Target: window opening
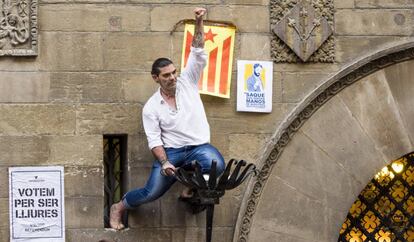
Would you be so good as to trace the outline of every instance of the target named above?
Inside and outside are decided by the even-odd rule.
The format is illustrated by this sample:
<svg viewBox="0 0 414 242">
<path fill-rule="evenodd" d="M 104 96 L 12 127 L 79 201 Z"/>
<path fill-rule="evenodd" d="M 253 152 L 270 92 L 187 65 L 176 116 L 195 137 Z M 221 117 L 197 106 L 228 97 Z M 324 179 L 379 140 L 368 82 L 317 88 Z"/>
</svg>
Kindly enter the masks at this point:
<svg viewBox="0 0 414 242">
<path fill-rule="evenodd" d="M 121 200 L 123 194 L 126 189 L 127 153 L 127 135 L 104 135 L 103 139 L 104 175 L 104 224 L 105 228 L 110 228 L 109 223 L 109 213 L 111 205 Z M 127 213 L 125 213 L 123 219 L 123 224 L 127 227 Z"/>
</svg>

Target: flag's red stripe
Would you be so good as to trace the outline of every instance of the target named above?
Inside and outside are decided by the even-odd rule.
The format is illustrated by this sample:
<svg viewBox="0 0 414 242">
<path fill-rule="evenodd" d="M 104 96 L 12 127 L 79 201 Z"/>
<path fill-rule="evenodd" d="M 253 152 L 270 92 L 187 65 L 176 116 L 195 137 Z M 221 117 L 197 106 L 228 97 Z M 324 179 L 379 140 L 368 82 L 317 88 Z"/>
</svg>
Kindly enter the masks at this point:
<svg viewBox="0 0 414 242">
<path fill-rule="evenodd" d="M 226 95 L 228 90 L 227 91 L 228 79 L 229 67 L 230 55 L 231 39 L 232 37 L 230 35 L 230 37 L 225 40 L 224 39 L 223 46 L 222 54 L 221 69 L 220 82 L 220 86 L 219 90 L 220 94 L 222 94 Z"/>
<path fill-rule="evenodd" d="M 209 64 L 207 80 L 207 90 L 214 93 L 215 91 L 216 72 L 216 65 L 217 59 L 218 47 L 216 47 L 216 48 L 209 52 Z"/>
<path fill-rule="evenodd" d="M 188 58 L 190 53 L 191 47 L 193 36 L 189 31 L 187 31 L 186 36 L 186 43 L 185 50 L 184 63 L 184 67 L 186 66 Z"/>
</svg>

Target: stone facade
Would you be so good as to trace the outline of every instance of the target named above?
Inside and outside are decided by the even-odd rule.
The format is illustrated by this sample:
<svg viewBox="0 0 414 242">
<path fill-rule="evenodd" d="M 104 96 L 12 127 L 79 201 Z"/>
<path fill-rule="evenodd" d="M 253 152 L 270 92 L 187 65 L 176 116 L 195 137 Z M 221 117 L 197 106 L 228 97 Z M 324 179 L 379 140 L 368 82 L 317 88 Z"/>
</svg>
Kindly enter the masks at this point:
<svg viewBox="0 0 414 242">
<path fill-rule="evenodd" d="M 171 57 L 178 67 L 181 59 L 182 29 L 169 35 L 175 23 L 182 19 L 192 18 L 192 8 L 202 5 L 208 9 L 207 19 L 233 22 L 237 27 L 234 60 L 272 60 L 269 0 L 210 0 L 206 1 L 172 0 L 100 0 L 83 1 L 43 0 L 38 4 L 38 57 L 1 57 L 0 62 L 0 139 L 3 145 L 0 150 L 0 242 L 9 241 L 7 167 L 34 165 L 65 165 L 66 237 L 68 241 L 151 241 L 204 241 L 204 213 L 194 216 L 176 199 L 181 188 L 178 183 L 161 199 L 141 207 L 129 215 L 129 229 L 121 232 L 103 229 L 103 153 L 102 140 L 104 134 L 128 134 L 128 187 L 143 186 L 148 175 L 152 158 L 147 146 L 141 120 L 142 106 L 156 88 L 150 76 L 151 63 L 155 58 L 163 56 Z M 413 109 L 409 101 L 413 88 L 409 80 L 411 68 L 402 63 L 357 82 L 331 99 L 289 140 L 285 152 L 274 159 L 276 166 L 268 173 L 258 200 L 261 205 L 253 212 L 248 226 L 243 226 L 246 204 L 249 200 L 253 182 L 228 193 L 216 208 L 213 242 L 242 241 L 334 241 L 344 217 L 359 191 L 372 176 L 388 160 L 412 150 L 414 127 L 406 125 L 413 116 Z M 393 47 L 413 40 L 413 4 L 407 0 L 335 0 L 334 33 L 336 50 L 334 63 L 274 63 L 273 112 L 269 114 L 236 113 L 236 68 L 233 67 L 231 99 L 221 99 L 208 96 L 202 96 L 212 132 L 212 143 L 221 150 L 226 160 L 232 158 L 249 160 L 263 169 L 278 139 L 277 134 L 291 122 L 289 118 L 318 90 L 340 74 L 349 74 L 356 70 L 356 63 L 372 60 L 371 56 Z M 348 130 L 345 135 L 337 135 L 338 130 Z M 394 115 L 381 117 L 382 113 Z M 331 136 L 338 136 L 333 142 Z"/>
</svg>

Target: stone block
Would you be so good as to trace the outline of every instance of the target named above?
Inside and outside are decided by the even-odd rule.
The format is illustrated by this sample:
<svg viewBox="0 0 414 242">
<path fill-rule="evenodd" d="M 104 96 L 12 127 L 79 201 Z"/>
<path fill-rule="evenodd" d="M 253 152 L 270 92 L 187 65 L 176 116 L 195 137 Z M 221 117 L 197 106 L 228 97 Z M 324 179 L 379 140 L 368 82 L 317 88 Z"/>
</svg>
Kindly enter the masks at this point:
<svg viewBox="0 0 414 242">
<path fill-rule="evenodd" d="M 125 242 L 146 242 L 150 241 L 159 242 L 171 241 L 171 231 L 167 229 L 154 228 L 146 229 L 128 229 L 121 231 L 116 231 L 108 229 L 90 229 L 86 228 L 80 229 L 70 229 L 66 229 L 66 238 L 68 242 L 89 241 L 100 241 L 102 240 L 106 242 L 116 242 L 120 241 Z"/>
<path fill-rule="evenodd" d="M 327 73 L 313 72 L 283 72 L 281 74 L 282 82 L 281 80 L 282 86 L 282 98 L 283 102 L 290 103 L 298 103 L 302 101 L 306 96 L 314 90 L 321 84 L 324 82 L 326 77 L 328 76 Z"/>
<path fill-rule="evenodd" d="M 184 5 L 163 5 L 154 7 L 151 11 L 151 31 L 171 31 L 176 23 L 184 19 L 194 19 L 194 14 L 193 12 L 194 6 Z M 209 16 L 209 13 L 206 14 Z"/>
<path fill-rule="evenodd" d="M 55 70 L 64 71 L 62 70 L 75 71 L 102 70 L 104 61 L 103 54 L 103 46 L 104 38 L 102 33 L 86 33 L 79 32 L 75 33 L 55 32 L 42 32 L 42 39 L 39 44 L 39 57 L 38 61 L 41 61 L 41 70 Z"/>
<path fill-rule="evenodd" d="M 161 201 L 157 200 L 152 202 L 141 205 L 136 209 L 128 211 L 128 226 L 131 228 L 159 228 L 161 225 L 161 217 L 160 202 Z"/>
<path fill-rule="evenodd" d="M 412 151 L 412 146 L 408 136 L 397 105 L 393 97 L 383 70 L 374 73 L 355 83 L 343 91 L 339 94 L 354 116 L 358 121 L 364 130 L 373 141 L 377 149 L 385 158 L 389 162 L 407 153 Z"/>
<path fill-rule="evenodd" d="M 136 167 L 136 168 L 140 167 L 151 168 L 153 164 L 154 158 L 148 146 L 146 135 L 142 133 L 140 133 L 140 134 L 128 136 L 128 163 L 130 167 Z"/>
<path fill-rule="evenodd" d="M 102 166 L 103 162 L 103 145 L 102 136 L 95 135 L 93 136 L 52 136 L 48 137 L 49 141 L 49 164 L 56 164 L 74 166 Z"/>
<path fill-rule="evenodd" d="M 260 202 L 257 208 L 249 236 L 249 240 L 254 241 L 264 241 L 269 235 L 269 233 L 282 234 L 282 233 L 288 237 L 296 237 L 298 241 L 308 241 L 310 237 L 315 241 L 333 241 L 338 238 L 327 239 L 325 232 L 326 224 L 326 209 L 324 204 L 318 199 L 312 198 L 298 191 L 294 188 L 287 184 L 276 176 L 271 176 L 268 181 L 261 197 Z"/>
<path fill-rule="evenodd" d="M 353 0 L 334 0 L 334 5 L 335 9 L 346 8 L 354 8 L 355 6 L 355 1 Z"/>
<path fill-rule="evenodd" d="M 122 89 L 122 83 L 124 76 L 119 74 L 109 73 L 99 73 L 83 72 L 79 73 L 73 72 L 55 72 L 50 74 L 50 101 L 57 102 L 86 102 L 90 103 L 99 102 L 103 103 L 110 102 L 120 102 L 124 100 Z"/>
<path fill-rule="evenodd" d="M 355 61 L 363 56 L 368 56 L 371 54 L 387 48 L 395 44 L 394 43 L 405 40 L 405 37 L 395 36 L 338 36 L 336 39 L 336 58 L 337 62 L 345 64 L 346 63 L 350 63 Z M 368 45 L 371 48 L 367 48 Z"/>
<path fill-rule="evenodd" d="M 41 65 L 39 61 L 40 57 L 35 57 L 37 58 L 31 57 L 27 57 L 23 58 L 2 58 L 2 60 L 0 63 L 0 71 L 25 71 L 34 72 L 39 70 Z M 39 41 L 43 41 L 40 35 L 38 35 Z"/>
<path fill-rule="evenodd" d="M 0 217 L 0 228 L 5 228 L 9 227 L 9 199 L 7 198 L 1 198 L 0 201 L 0 212 L 1 210 Z"/>
<path fill-rule="evenodd" d="M 264 151 L 267 147 L 267 142 L 268 144 L 270 137 L 271 139 L 271 134 L 247 134 L 244 133 L 240 134 L 229 134 L 229 156 L 238 160 L 244 160 L 250 163 L 257 164 L 258 160 L 262 157 Z"/>
<path fill-rule="evenodd" d="M 50 4 L 39 7 L 39 24 L 42 28 L 43 31 L 81 31 L 90 32 L 113 31 L 146 31 L 149 29 L 150 17 L 150 8 L 145 6 L 123 5 L 99 5 L 89 4 L 85 6 L 84 4 L 71 5 L 63 4 Z"/>
<path fill-rule="evenodd" d="M 76 129 L 78 134 L 84 135 L 89 134 L 134 134 L 142 131 L 141 110 L 141 106 L 136 104 L 86 104 L 77 107 L 77 127 Z"/>
<path fill-rule="evenodd" d="M 225 196 L 222 197 L 219 204 L 215 206 L 214 217 L 213 223 L 215 227 L 231 227 L 235 224 L 237 223 L 237 218 L 239 211 L 241 203 L 241 199 L 242 198 L 238 197 L 231 196 L 226 192 Z"/>
<path fill-rule="evenodd" d="M 408 9 L 414 7 L 414 4 L 412 0 L 359 0 L 354 2 L 357 8 L 396 8 L 396 9 L 400 8 L 404 8 Z"/>
<path fill-rule="evenodd" d="M 209 118 L 210 128 L 215 132 L 220 132 L 224 134 L 235 133 L 254 133 L 258 134 L 269 133 L 273 132 L 275 128 L 279 125 L 287 113 L 291 111 L 294 106 L 293 104 L 273 104 L 273 109 L 272 113 L 266 114 L 260 113 L 256 113 L 240 112 L 236 113 L 235 111 L 229 112 L 229 107 L 223 107 L 217 106 L 215 110 L 211 109 L 206 109 L 207 114 Z"/>
<path fill-rule="evenodd" d="M 125 75 L 122 79 L 122 88 L 124 97 L 126 101 L 131 102 L 137 102 L 143 104 L 145 104 L 150 97 L 157 91 L 159 86 L 152 78 L 150 72 L 143 73 L 131 74 Z"/>
<path fill-rule="evenodd" d="M 224 0 L 223 2 L 224 6 L 226 4 L 243 5 L 269 5 L 269 0 Z"/>
<path fill-rule="evenodd" d="M 75 128 L 75 111 L 73 107 L 68 105 L 51 104 L 49 105 L 36 105 L 26 104 L 10 105 L 4 104 L 0 106 L 0 113 L 2 114 L 0 117 L 0 135 L 27 135 L 64 134 L 74 134 Z"/>
<path fill-rule="evenodd" d="M 81 167 L 74 165 L 76 166 L 65 167 L 65 197 L 74 197 L 89 196 L 104 197 L 104 172 L 102 166 L 96 167 Z"/>
<path fill-rule="evenodd" d="M 412 98 L 412 93 L 414 93 L 414 86 L 412 83 L 412 75 L 414 68 L 414 61 L 409 61 L 397 64 L 384 69 L 386 78 L 394 99 L 397 104 L 406 129 L 406 133 L 410 136 L 411 143 L 414 143 L 414 123 L 411 121 L 414 120 L 414 113 Z"/>
<path fill-rule="evenodd" d="M 372 179 L 374 174 L 384 166 L 386 162 L 376 148 L 373 142 L 340 98 L 334 97 L 326 103 L 305 123 L 301 129 L 307 137 L 308 137 L 318 146 L 331 157 L 334 157 L 337 163 L 338 161 L 348 174 L 352 174 L 355 180 L 360 182 L 364 186 Z M 357 192 L 363 189 L 362 187 Z"/>
<path fill-rule="evenodd" d="M 1 166 L 0 169 L 0 199 L 3 198 L 8 198 L 9 194 L 9 182 L 8 167 L 6 166 Z"/>
<path fill-rule="evenodd" d="M 47 138 L 40 136 L 0 136 L 0 141 L 3 145 L 0 146 L 0 162 L 3 167 L 4 172 L 8 172 L 8 166 L 21 166 L 36 165 L 45 164 L 49 157 L 48 141 Z M 8 187 L 5 189 L 8 190 Z"/>
<path fill-rule="evenodd" d="M 35 72 L 2 72 L 2 74 L 0 77 L 0 102 L 8 103 L 11 102 L 15 103 L 26 102 L 26 103 L 30 102 L 34 103 L 43 102 L 47 102 L 49 97 L 49 93 L 50 77 L 49 73 Z"/>
<path fill-rule="evenodd" d="M 223 21 L 229 21 L 234 23 L 240 33 L 249 32 L 262 32 L 267 33 L 270 31 L 269 16 L 269 11 L 268 6 L 257 6 L 253 5 L 245 6 L 231 5 L 229 6 L 213 6 L 209 8 L 208 19 L 219 19 Z"/>
<path fill-rule="evenodd" d="M 0 228 L 0 242 L 9 242 L 10 234 L 9 235 L 10 229 L 8 228 Z"/>
<path fill-rule="evenodd" d="M 344 210 L 347 210 L 359 191 L 356 192 L 352 190 L 353 186 L 352 182 L 355 178 L 345 171 L 339 163 L 329 156 L 306 136 L 301 133 L 296 133 L 292 140 L 283 152 L 278 161 L 274 166 L 272 176 L 277 177 L 296 190 L 313 199 L 325 205 L 323 206 L 335 207 L 339 209 L 344 207 Z M 349 197 L 352 201 L 347 201 L 342 198 Z M 274 185 L 268 182 L 265 187 L 270 186 Z"/>
<path fill-rule="evenodd" d="M 337 35 L 361 35 L 365 36 L 370 35 L 397 35 L 408 36 L 412 34 L 413 17 L 411 10 L 371 10 L 367 9 L 361 10 L 338 9 L 335 15 L 335 29 Z"/>
<path fill-rule="evenodd" d="M 67 229 L 78 228 L 85 228 L 83 229 L 92 228 L 103 228 L 104 224 L 103 220 L 104 210 L 104 204 L 103 197 L 98 197 L 87 196 L 83 197 L 65 197 L 65 219 L 66 217 L 65 225 Z"/>
<path fill-rule="evenodd" d="M 171 242 L 184 242 L 205 241 L 206 234 L 205 233 L 205 228 L 190 228 L 188 227 L 184 229 L 176 228 L 175 228 L 171 231 L 172 235 Z M 232 227 L 213 227 L 212 240 L 212 241 L 217 242 L 226 242 L 233 241 L 233 234 L 234 232 Z"/>
<path fill-rule="evenodd" d="M 104 68 L 108 70 L 143 70 L 150 72 L 153 61 L 160 57 L 169 57 L 172 53 L 171 51 L 174 47 L 171 42 L 171 36 L 167 33 L 144 33 L 110 33 L 105 36 L 103 46 L 105 59 L 104 64 Z"/>
<path fill-rule="evenodd" d="M 259 34 L 245 33 L 241 33 L 239 37 L 240 39 L 240 53 L 241 54 L 237 55 L 237 59 L 248 60 L 271 60 L 270 51 L 270 38 L 268 34 Z"/>
<path fill-rule="evenodd" d="M 224 134 L 220 132 L 216 132 L 212 130 L 211 129 L 211 134 L 210 143 L 219 150 L 226 162 L 231 156 L 230 157 L 229 145 L 230 147 L 229 140 L 229 136 L 228 134 Z"/>
</svg>

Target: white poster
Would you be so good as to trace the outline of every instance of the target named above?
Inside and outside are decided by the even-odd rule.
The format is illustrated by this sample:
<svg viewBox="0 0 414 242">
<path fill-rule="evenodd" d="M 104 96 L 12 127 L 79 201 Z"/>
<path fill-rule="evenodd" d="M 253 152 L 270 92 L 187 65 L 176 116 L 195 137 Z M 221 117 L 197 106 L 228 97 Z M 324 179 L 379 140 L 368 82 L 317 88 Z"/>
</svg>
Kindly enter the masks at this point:
<svg viewBox="0 0 414 242">
<path fill-rule="evenodd" d="M 49 166 L 43 167 L 9 167 L 9 202 L 10 224 L 10 242 L 65 242 L 65 236 L 64 196 L 64 172 L 63 167 Z"/>
<path fill-rule="evenodd" d="M 272 93 L 273 63 L 269 61 L 257 61 L 239 60 L 237 63 L 237 111 L 256 112 L 264 112 L 268 113 L 272 111 Z"/>
</svg>

